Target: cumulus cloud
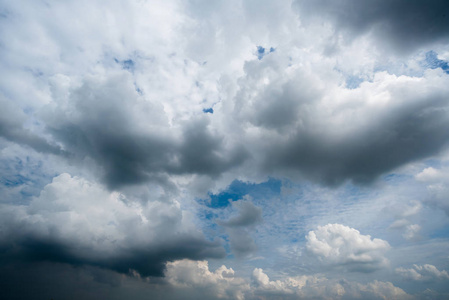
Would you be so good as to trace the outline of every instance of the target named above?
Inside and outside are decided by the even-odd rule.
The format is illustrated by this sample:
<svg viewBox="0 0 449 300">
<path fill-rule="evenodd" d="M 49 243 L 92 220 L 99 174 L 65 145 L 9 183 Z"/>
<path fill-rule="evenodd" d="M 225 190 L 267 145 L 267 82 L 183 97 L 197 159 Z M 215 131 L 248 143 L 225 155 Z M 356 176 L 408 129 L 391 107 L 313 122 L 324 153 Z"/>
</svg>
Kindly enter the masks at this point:
<svg viewBox="0 0 449 300">
<path fill-rule="evenodd" d="M 51 261 L 62 262 L 78 265 L 95 265 L 125 273 L 132 269 L 136 270 L 144 276 L 161 276 L 166 261 L 183 258 L 201 259 L 207 257 L 222 257 L 225 251 L 218 243 L 205 240 L 186 219 L 185 213 L 181 210 L 178 202 L 174 200 L 168 202 L 152 201 L 141 203 L 134 201 L 129 202 L 124 194 L 107 191 L 100 185 L 78 177 L 73 177 L 68 174 L 61 174 L 45 187 L 39 196 L 34 198 L 28 206 L 2 205 L 2 214 L 0 243 L 3 256 L 11 260 Z"/>
<path fill-rule="evenodd" d="M 137 184 L 157 178 L 166 173 L 175 174 L 191 173 L 215 176 L 245 159 L 245 152 L 237 147 L 227 150 L 220 134 L 210 131 L 208 117 L 202 116 L 186 122 L 181 132 L 169 126 L 169 121 L 160 102 L 151 101 L 140 95 L 133 85 L 131 75 L 127 72 L 112 73 L 106 76 L 91 76 L 83 81 L 80 87 L 69 88 L 65 98 L 56 98 L 54 102 L 42 109 L 41 116 L 46 121 L 47 129 L 57 141 L 63 144 L 65 149 L 79 159 L 90 158 L 98 164 L 109 187 L 114 189 L 128 184 Z"/>
<path fill-rule="evenodd" d="M 427 73 L 423 78 L 393 75 L 385 73 L 376 73 L 372 82 L 366 82 L 357 89 L 348 90 L 338 85 L 336 81 L 330 80 L 326 83 L 311 66 L 292 68 L 284 73 L 276 69 L 288 63 L 273 61 L 253 67 L 259 71 L 241 81 L 241 88 L 235 99 L 236 105 L 233 114 L 253 123 L 247 131 L 254 147 L 255 157 L 260 158 L 259 167 L 266 172 L 280 174 L 298 173 L 309 179 L 332 185 L 340 184 L 348 179 L 358 183 L 370 183 L 381 174 L 414 160 L 429 156 L 445 146 L 449 137 L 444 128 L 449 124 L 449 120 L 445 111 L 448 105 L 445 95 L 449 92 L 443 85 L 447 75 L 440 71 Z M 291 122 L 274 127 L 250 119 L 269 101 L 264 98 L 272 99 L 274 106 L 289 106 L 285 109 L 294 115 Z M 262 120 L 270 120 L 269 115 L 278 116 L 277 108 L 271 106 Z M 276 90 L 277 96 L 268 95 L 270 90 Z M 291 87 L 298 82 L 306 87 Z M 266 77 L 269 83 L 263 84 Z"/>
<path fill-rule="evenodd" d="M 71 0 L 63 1 L 3 1 L 0 10 L 0 141 L 0 267 L 20 265 L 26 274 L 29 262 L 62 273 L 75 271 L 61 266 L 100 269 L 116 278 L 126 273 L 150 285 L 158 299 L 167 292 L 167 299 L 200 298 L 202 291 L 212 299 L 217 298 L 401 298 L 405 293 L 388 282 L 352 283 L 318 276 L 270 278 L 261 268 L 256 269 L 251 280 L 237 276 L 239 271 L 261 267 L 278 274 L 283 273 L 272 248 L 285 245 L 313 257 L 310 273 L 317 269 L 331 276 L 342 269 L 369 272 L 388 264 L 383 254 L 390 244 L 339 224 L 330 224 L 309 232 L 305 241 L 297 236 L 323 205 L 308 193 L 309 187 L 325 190 L 330 201 L 340 198 L 342 189 L 348 188 L 352 200 L 359 188 L 373 193 L 372 185 L 385 174 L 436 155 L 447 148 L 449 140 L 447 49 L 448 31 L 447 4 L 443 1 L 376 0 L 368 3 L 353 0 L 281 1 L 262 0 L 196 1 L 123 1 Z M 259 199 L 234 201 L 229 210 L 212 207 L 205 218 L 196 213 L 202 209 L 204 195 L 218 193 L 232 181 L 261 183 L 270 177 L 302 188 L 292 189 L 296 194 L 286 197 L 284 182 L 269 207 L 276 211 L 263 212 Z M 415 177 L 427 185 L 430 197 L 425 201 L 448 212 L 446 169 L 434 167 Z M 425 224 L 416 220 L 421 206 L 413 204 L 398 208 L 392 228 L 402 229 L 404 238 L 414 241 Z M 216 233 L 229 235 L 229 247 L 243 264 L 210 272 L 206 263 L 190 261 L 225 257 L 224 247 L 214 237 Z M 257 249 L 264 260 L 259 267 L 240 258 L 250 257 Z M 278 217 L 273 225 L 263 228 L 262 214 Z M 364 209 L 360 200 L 360 219 L 377 211 Z M 284 210 L 292 214 L 305 208 L 294 220 L 287 220 Z M 348 214 L 354 211 L 354 200 L 342 209 Z M 287 268 L 304 268 L 298 260 Z M 146 277 L 166 274 L 167 280 Z M 376 230 L 393 222 L 390 218 L 388 224 L 376 223 Z M 134 298 L 147 297 L 144 291 Z M 45 274 L 44 269 L 29 274 Z M 377 273 L 367 274 L 372 281 Z"/>
<path fill-rule="evenodd" d="M 437 269 L 434 265 L 426 264 L 422 265 L 418 265 L 414 264 L 413 267 L 408 269 L 400 267 L 401 268 L 396 268 L 396 272 L 400 275 L 405 279 L 417 281 L 424 281 L 431 282 L 443 280 L 449 280 L 449 276 L 447 271 L 443 270 L 441 271 Z"/>
<path fill-rule="evenodd" d="M 167 263 L 166 277 L 170 284 L 183 289 L 185 297 L 190 300 L 190 295 L 206 295 L 211 299 L 308 299 L 409 299 L 413 298 L 401 289 L 388 282 L 375 281 L 364 284 L 343 280 L 333 280 L 320 276 L 308 276 L 286 277 L 276 280 L 271 280 L 264 270 L 259 268 L 254 269 L 250 279 L 236 276 L 233 269 L 222 266 L 213 272 L 209 270 L 207 261 L 194 262 L 186 260 Z"/>
<path fill-rule="evenodd" d="M 224 299 L 236 299 L 241 300 L 245 299 L 244 294 L 250 290 L 249 284 L 243 279 L 235 276 L 234 270 L 223 265 L 212 273 L 209 269 L 207 261 L 196 261 L 182 260 L 173 262 L 167 264 L 167 269 L 165 273 L 166 279 L 174 286 L 182 288 L 187 288 L 193 290 L 199 290 L 197 294 L 203 297 L 208 294 L 208 297 Z"/>
<path fill-rule="evenodd" d="M 388 261 L 384 256 L 384 252 L 390 248 L 388 242 L 377 238 L 371 239 L 371 235 L 362 235 L 358 230 L 339 224 L 329 224 L 324 226 L 319 226 L 315 231 L 310 231 L 306 237 L 307 241 L 306 247 L 309 252 L 319 258 L 323 263 L 346 268 L 351 271 L 370 272 L 387 265 Z"/>
</svg>

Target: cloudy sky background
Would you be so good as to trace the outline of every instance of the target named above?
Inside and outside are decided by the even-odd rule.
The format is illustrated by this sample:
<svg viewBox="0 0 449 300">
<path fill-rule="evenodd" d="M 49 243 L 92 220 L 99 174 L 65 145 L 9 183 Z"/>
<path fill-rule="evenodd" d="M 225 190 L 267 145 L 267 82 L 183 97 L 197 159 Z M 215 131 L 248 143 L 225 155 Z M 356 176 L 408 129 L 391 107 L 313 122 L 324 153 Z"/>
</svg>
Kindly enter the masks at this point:
<svg viewBox="0 0 449 300">
<path fill-rule="evenodd" d="M 6 299 L 398 299 L 448 299 L 449 293 L 449 2 L 442 0 L 416 1 L 412 0 L 224 1 L 36 1 L 0 1 L 0 295 Z"/>
</svg>

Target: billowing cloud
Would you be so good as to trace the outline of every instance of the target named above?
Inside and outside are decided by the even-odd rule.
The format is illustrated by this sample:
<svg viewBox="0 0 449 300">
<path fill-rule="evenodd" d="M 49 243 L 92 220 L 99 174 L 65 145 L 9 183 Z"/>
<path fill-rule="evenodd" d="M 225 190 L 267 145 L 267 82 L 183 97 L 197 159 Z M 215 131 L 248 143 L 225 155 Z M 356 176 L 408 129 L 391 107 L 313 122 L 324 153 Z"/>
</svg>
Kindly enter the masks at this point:
<svg viewBox="0 0 449 300">
<path fill-rule="evenodd" d="M 183 260 L 167 264 L 166 279 L 173 285 L 183 289 L 184 295 L 190 299 L 188 295 L 206 295 L 211 299 L 326 299 L 411 299 L 412 297 L 399 288 L 388 282 L 375 281 L 364 284 L 347 281 L 338 281 L 319 276 L 308 276 L 286 277 L 276 280 L 271 280 L 264 270 L 257 268 L 253 270 L 251 280 L 236 276 L 234 270 L 223 266 L 214 271 L 210 271 L 206 261 L 194 262 L 187 260 Z"/>
<path fill-rule="evenodd" d="M 41 116 L 46 121 L 47 129 L 57 141 L 63 144 L 65 149 L 81 160 L 89 158 L 98 164 L 108 186 L 114 188 L 129 184 L 136 184 L 156 179 L 165 173 L 176 174 L 192 173 L 216 176 L 245 159 L 246 154 L 242 149 L 232 148 L 229 153 L 223 142 L 222 136 L 211 132 L 206 115 L 185 122 L 183 130 L 179 131 L 169 126 L 168 119 L 160 102 L 149 101 L 137 92 L 127 71 L 105 76 L 92 76 L 83 81 L 82 85 L 68 90 L 65 98 L 56 98 L 54 102 L 42 109 Z"/>
<path fill-rule="evenodd" d="M 252 125 L 247 130 L 249 138 L 254 146 L 254 156 L 259 159 L 259 169 L 277 174 L 285 174 L 298 173 L 307 178 L 331 185 L 340 184 L 348 179 L 360 183 L 371 182 L 380 175 L 404 164 L 431 155 L 445 146 L 449 137 L 445 129 L 449 124 L 449 120 L 445 111 L 449 104 L 445 95 L 449 92 L 443 84 L 447 75 L 440 70 L 435 72 L 431 71 L 422 78 L 376 73 L 372 81 L 364 83 L 357 89 L 349 90 L 338 85 L 336 81 L 325 82 L 309 65 L 303 68 L 287 68 L 287 62 L 273 58 L 272 60 L 253 66 L 255 75 L 249 73 L 240 84 L 240 90 L 236 97 L 234 114 Z M 283 115 L 283 125 L 265 124 L 272 117 Z M 273 106 L 268 108 L 265 115 L 257 122 L 257 116 L 271 101 Z M 292 118 L 278 112 L 279 106 L 285 106 Z"/>
<path fill-rule="evenodd" d="M 28 206 L 2 205 L 2 214 L 0 243 L 4 259 L 14 260 L 53 261 L 80 265 L 84 264 L 105 267 L 127 274 L 132 268 L 145 276 L 161 276 L 166 261 L 183 258 L 201 259 L 207 257 L 222 257 L 225 251 L 218 243 L 205 240 L 186 219 L 185 214 L 176 200 L 168 201 L 150 201 L 142 203 L 127 200 L 126 195 L 105 190 L 102 186 L 77 177 L 72 177 L 68 174 L 61 174 L 45 187 L 39 196 L 33 199 Z"/>
<path fill-rule="evenodd" d="M 448 3 L 439 0 L 307 1 L 238 0 L 220 1 L 196 0 L 109 1 L 87 0 L 45 1 L 0 1 L 0 282 L 7 282 L 6 299 L 17 292 L 25 298 L 32 297 L 24 290 L 44 290 L 51 282 L 61 283 L 61 295 L 40 294 L 41 299 L 76 297 L 80 298 L 231 299 L 371 299 L 408 298 L 406 292 L 430 289 L 427 295 L 443 295 L 449 290 L 444 284 L 448 243 L 447 229 L 449 170 L 443 156 L 449 145 L 449 58 Z M 433 279 L 400 281 L 402 275 Z M 86 292 L 68 293 L 87 282 Z M 395 273 L 391 267 L 418 266 Z"/>
<path fill-rule="evenodd" d="M 306 237 L 307 241 L 306 247 L 308 251 L 319 258 L 323 263 L 346 268 L 351 271 L 369 272 L 384 266 L 389 262 L 384 256 L 384 252 L 390 248 L 388 242 L 377 238 L 371 239 L 370 235 L 362 235 L 358 230 L 339 224 L 329 224 L 324 226 L 319 226 L 315 231 L 310 231 Z"/>
<path fill-rule="evenodd" d="M 209 269 L 207 261 L 196 261 L 182 260 L 169 263 L 167 264 L 166 277 L 169 282 L 176 287 L 185 288 L 192 290 L 197 290 L 198 295 L 211 297 L 213 298 L 232 299 L 245 300 L 244 294 L 250 290 L 249 284 L 243 279 L 235 276 L 234 270 L 223 265 L 212 273 Z"/>
<path fill-rule="evenodd" d="M 425 281 L 432 282 L 442 280 L 449 280 L 449 276 L 448 272 L 444 270 L 440 271 L 433 265 L 428 264 L 422 265 L 418 265 L 414 264 L 413 267 L 408 269 L 404 268 L 396 268 L 396 272 L 406 279 L 409 279 L 417 281 Z"/>
</svg>

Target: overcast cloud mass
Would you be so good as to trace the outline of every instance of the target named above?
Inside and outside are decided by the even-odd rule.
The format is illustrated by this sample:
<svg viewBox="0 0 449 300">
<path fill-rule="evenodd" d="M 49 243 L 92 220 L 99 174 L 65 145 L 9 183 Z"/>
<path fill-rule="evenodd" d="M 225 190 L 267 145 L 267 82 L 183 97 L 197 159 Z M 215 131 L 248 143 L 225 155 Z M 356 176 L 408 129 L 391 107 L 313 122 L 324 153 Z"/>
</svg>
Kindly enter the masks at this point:
<svg viewBox="0 0 449 300">
<path fill-rule="evenodd" d="M 0 299 L 449 299 L 449 2 L 444 0 L 415 1 L 397 0 L 286 1 L 220 0 L 164 1 L 0 0 L 0 267 Z"/>
</svg>

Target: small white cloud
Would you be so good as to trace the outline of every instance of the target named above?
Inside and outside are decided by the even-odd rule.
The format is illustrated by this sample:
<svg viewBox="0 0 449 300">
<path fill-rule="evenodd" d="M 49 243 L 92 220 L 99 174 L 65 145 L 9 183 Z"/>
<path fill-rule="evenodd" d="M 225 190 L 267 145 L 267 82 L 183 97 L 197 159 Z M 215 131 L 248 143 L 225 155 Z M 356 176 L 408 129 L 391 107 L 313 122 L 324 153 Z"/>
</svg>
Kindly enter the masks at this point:
<svg viewBox="0 0 449 300">
<path fill-rule="evenodd" d="M 369 272 L 379 268 L 387 264 L 388 262 L 383 253 L 390 248 L 388 242 L 377 238 L 371 239 L 371 235 L 362 235 L 358 230 L 339 224 L 330 224 L 323 226 L 318 226 L 318 230 L 310 231 L 306 237 L 307 241 L 306 248 L 309 252 L 317 256 L 323 263 L 339 266 L 346 266 L 348 270 L 355 271 Z"/>
<path fill-rule="evenodd" d="M 449 280 L 449 276 L 448 272 L 444 270 L 440 271 L 433 265 L 428 264 L 420 265 L 415 264 L 413 267 L 408 269 L 404 268 L 396 268 L 396 272 L 404 278 L 409 280 L 420 281 L 428 281 L 445 280 Z"/>
</svg>

